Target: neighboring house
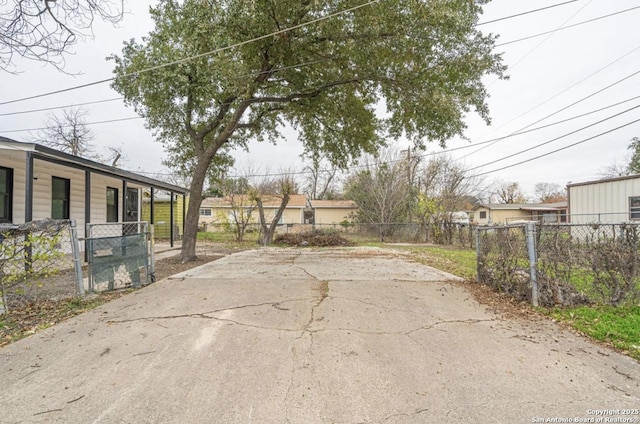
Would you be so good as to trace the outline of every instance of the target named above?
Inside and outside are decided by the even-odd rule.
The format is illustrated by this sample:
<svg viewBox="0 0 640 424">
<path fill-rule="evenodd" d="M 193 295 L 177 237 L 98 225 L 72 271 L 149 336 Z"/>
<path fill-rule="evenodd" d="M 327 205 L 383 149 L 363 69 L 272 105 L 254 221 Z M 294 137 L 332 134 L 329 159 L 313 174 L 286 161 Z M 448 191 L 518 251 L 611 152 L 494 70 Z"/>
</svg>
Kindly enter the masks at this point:
<svg viewBox="0 0 640 424">
<path fill-rule="evenodd" d="M 202 201 L 200 209 L 200 217 L 199 222 L 201 226 L 214 224 L 219 224 L 234 223 L 233 217 L 234 208 L 244 208 L 247 212 L 252 208 L 250 223 L 259 223 L 259 213 L 256 204 L 250 201 L 247 196 L 238 195 L 233 200 L 229 197 L 220 198 L 208 197 Z M 278 224 L 300 224 L 304 223 L 304 213 L 307 201 L 305 195 L 291 195 L 280 220 Z M 263 199 L 263 204 L 265 215 L 265 219 L 269 222 L 272 220 L 281 203 L 281 198 L 276 196 L 268 196 Z"/>
<path fill-rule="evenodd" d="M 496 225 L 507 224 L 519 221 L 539 221 L 545 223 L 562 222 L 566 222 L 567 212 L 567 202 L 559 202 L 545 204 L 541 203 L 537 204 L 490 204 L 477 206 L 474 211 L 474 220 L 477 225 Z"/>
<path fill-rule="evenodd" d="M 85 223 L 95 223 L 141 221 L 141 194 L 143 189 L 148 189 L 152 192 L 163 190 L 173 194 L 185 195 L 187 190 L 180 187 L 59 151 L 33 143 L 25 143 L 0 137 L 0 223 L 9 223 L 18 224 L 44 218 L 65 219 L 76 219 L 79 237 L 85 237 Z"/>
<path fill-rule="evenodd" d="M 569 198 L 570 223 L 617 223 L 633 221 L 640 221 L 640 174 L 621 177 L 569 184 L 567 187 Z"/>
<path fill-rule="evenodd" d="M 173 222 L 173 240 L 178 240 L 182 239 L 188 201 L 189 197 L 176 194 L 171 195 L 162 193 L 164 194 L 154 194 L 154 233 L 156 238 L 168 240 L 171 238 L 171 227 L 170 223 Z M 142 210 L 142 220 L 146 221 L 150 221 L 151 207 L 151 194 L 149 190 L 145 190 L 143 195 Z"/>
<path fill-rule="evenodd" d="M 351 216 L 357 212 L 358 208 L 357 204 L 353 201 L 349 200 L 310 200 L 311 209 L 307 215 L 306 223 L 311 223 L 319 225 L 330 224 L 339 224 L 345 221 L 351 220 Z"/>
</svg>

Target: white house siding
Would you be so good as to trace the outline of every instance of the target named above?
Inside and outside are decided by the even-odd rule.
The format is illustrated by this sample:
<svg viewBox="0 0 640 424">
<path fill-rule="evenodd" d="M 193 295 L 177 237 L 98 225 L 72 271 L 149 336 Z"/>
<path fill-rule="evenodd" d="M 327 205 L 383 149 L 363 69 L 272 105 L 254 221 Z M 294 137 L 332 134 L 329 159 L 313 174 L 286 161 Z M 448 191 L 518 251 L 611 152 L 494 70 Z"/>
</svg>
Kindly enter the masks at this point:
<svg viewBox="0 0 640 424">
<path fill-rule="evenodd" d="M 26 160 L 26 155 L 24 152 L 1 149 L 0 152 L 0 166 L 13 169 L 13 214 L 13 223 L 19 224 L 25 222 L 24 208 L 25 202 Z"/>
<path fill-rule="evenodd" d="M 118 189 L 118 222 L 122 221 L 123 190 L 122 188 L 123 184 L 121 180 L 114 178 L 98 174 L 91 174 L 91 223 L 104 223 L 107 219 L 107 208 L 106 204 L 107 200 L 106 196 L 107 187 L 112 187 Z"/>
<path fill-rule="evenodd" d="M 608 223 L 616 223 L 629 221 L 629 197 L 640 196 L 640 177 L 634 178 L 618 179 L 581 185 L 569 186 L 569 211 L 572 223 L 591 223 L 595 222 Z"/>
<path fill-rule="evenodd" d="M 84 228 L 85 222 L 84 216 L 85 208 L 84 195 L 85 197 L 85 186 L 84 171 L 41 160 L 36 158 L 34 162 L 33 203 L 33 220 L 51 218 L 52 188 L 52 177 L 66 178 L 70 180 L 70 218 L 75 219 L 79 229 Z"/>
</svg>

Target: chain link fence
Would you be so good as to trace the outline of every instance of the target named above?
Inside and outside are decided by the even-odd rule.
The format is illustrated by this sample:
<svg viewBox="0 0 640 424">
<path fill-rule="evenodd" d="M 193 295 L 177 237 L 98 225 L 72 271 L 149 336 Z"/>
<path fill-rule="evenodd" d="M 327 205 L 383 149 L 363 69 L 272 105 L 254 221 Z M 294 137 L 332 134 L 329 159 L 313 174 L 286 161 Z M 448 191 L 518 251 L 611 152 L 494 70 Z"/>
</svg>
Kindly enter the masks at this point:
<svg viewBox="0 0 640 424">
<path fill-rule="evenodd" d="M 637 304 L 640 300 L 640 224 L 631 223 L 611 224 L 542 224 L 532 223 L 495 227 L 478 227 L 477 236 L 478 280 L 522 300 L 529 300 L 535 305 L 543 306 L 593 304 L 608 305 Z"/>
<path fill-rule="evenodd" d="M 427 243 L 451 245 L 473 248 L 475 245 L 474 226 L 453 224 L 447 227 L 443 226 L 427 226 L 415 223 L 367 224 L 345 222 L 338 224 L 282 224 L 277 227 L 276 234 L 301 233 L 305 232 L 318 231 L 329 233 L 337 233 L 348 240 L 358 243 L 376 242 L 399 243 Z M 203 223 L 200 227 L 201 231 L 217 233 L 235 234 L 237 225 L 228 223 Z M 251 234 L 260 234 L 261 228 L 259 224 L 251 223 L 246 225 L 243 234 L 245 239 L 251 239 Z"/>
<path fill-rule="evenodd" d="M 118 222 L 113 223 L 87 224 L 87 237 L 86 241 L 87 259 L 89 268 L 88 277 L 88 287 L 90 291 L 95 292 L 110 291 L 130 287 L 139 287 L 144 283 L 155 282 L 153 251 L 151 228 L 147 222 Z"/>
<path fill-rule="evenodd" d="M 80 253 L 75 221 L 45 219 L 18 225 L 0 225 L 0 313 L 26 305 L 30 302 L 44 299 L 55 300 L 84 295 Z"/>
</svg>

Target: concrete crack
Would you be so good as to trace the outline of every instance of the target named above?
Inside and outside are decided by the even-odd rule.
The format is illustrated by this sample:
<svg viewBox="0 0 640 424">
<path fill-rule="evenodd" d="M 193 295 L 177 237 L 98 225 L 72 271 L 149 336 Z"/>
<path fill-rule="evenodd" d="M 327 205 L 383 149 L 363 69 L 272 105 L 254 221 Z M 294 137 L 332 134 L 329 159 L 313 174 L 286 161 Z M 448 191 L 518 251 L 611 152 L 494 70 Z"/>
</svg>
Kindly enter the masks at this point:
<svg viewBox="0 0 640 424">
<path fill-rule="evenodd" d="M 255 304 L 240 305 L 198 313 L 184 314 L 160 316 L 151 316 L 128 319 L 120 320 L 108 320 L 106 324 L 118 324 L 139 321 L 165 320 L 183 318 L 193 318 L 214 319 L 224 321 L 224 320 L 211 315 L 222 312 L 250 308 L 266 306 L 271 306 L 278 310 L 285 311 L 290 309 L 281 307 L 282 304 L 293 302 L 298 302 L 308 300 L 307 298 L 300 298 L 296 299 L 292 299 L 276 302 L 267 302 Z M 229 320 L 225 320 L 242 325 L 244 324 Z"/>
<path fill-rule="evenodd" d="M 290 374 L 290 378 L 286 393 L 284 399 L 285 422 L 289 423 L 291 422 L 289 418 L 289 403 L 288 401 L 292 387 L 293 387 L 295 370 L 295 363 L 296 362 L 292 361 L 292 368 Z"/>
<path fill-rule="evenodd" d="M 193 314 L 189 314 L 165 316 L 160 316 L 144 317 L 126 320 L 117 320 L 107 321 L 107 324 L 119 324 L 131 322 L 142 321 L 167 320 L 186 318 L 196 318 L 212 320 L 221 322 L 225 322 L 241 326 L 265 330 L 289 332 L 298 332 L 299 330 L 295 329 L 261 326 L 253 324 L 249 324 L 229 319 L 215 317 L 210 315 L 212 313 L 195 313 Z"/>
<path fill-rule="evenodd" d="M 625 377 L 630 380 L 634 380 L 633 379 L 630 375 L 620 371 L 614 366 L 611 368 L 617 373 Z"/>
<path fill-rule="evenodd" d="M 429 409 L 427 408 L 422 408 L 424 409 L 419 409 L 413 412 L 409 413 L 398 413 L 390 415 L 387 416 L 382 419 L 382 422 L 386 422 L 391 419 L 393 418 L 400 417 L 410 417 L 418 415 L 429 411 Z"/>
<path fill-rule="evenodd" d="M 423 330 L 429 330 L 437 326 L 447 324 L 461 323 L 464 324 L 474 324 L 484 322 L 495 322 L 497 319 L 469 319 L 465 320 L 445 320 L 436 322 L 427 326 L 423 326 L 409 331 L 404 333 L 405 335 L 409 335 L 415 332 Z"/>
</svg>

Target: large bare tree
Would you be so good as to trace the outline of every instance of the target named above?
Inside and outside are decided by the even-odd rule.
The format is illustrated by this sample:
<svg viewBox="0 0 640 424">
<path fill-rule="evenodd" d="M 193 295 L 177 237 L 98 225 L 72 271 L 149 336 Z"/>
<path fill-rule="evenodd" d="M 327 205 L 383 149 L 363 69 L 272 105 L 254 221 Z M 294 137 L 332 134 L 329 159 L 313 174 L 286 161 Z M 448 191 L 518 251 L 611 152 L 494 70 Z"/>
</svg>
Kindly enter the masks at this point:
<svg viewBox="0 0 640 424">
<path fill-rule="evenodd" d="M 297 186 L 295 181 L 291 172 L 284 172 L 280 176 L 273 178 L 267 178 L 253 188 L 251 192 L 251 196 L 256 203 L 258 210 L 261 228 L 261 233 L 259 243 L 263 245 L 271 245 L 274 235 L 290 199 L 292 195 L 297 193 Z M 277 202 L 278 206 L 270 217 L 265 212 L 265 202 Z"/>
<path fill-rule="evenodd" d="M 318 154 L 313 154 L 308 158 L 309 162 L 303 169 L 304 175 L 304 191 L 310 199 L 317 200 L 328 200 L 336 196 L 336 188 L 339 168 Z"/>
<path fill-rule="evenodd" d="M 406 172 L 406 163 L 395 151 L 387 149 L 381 151 L 378 155 L 365 157 L 363 166 L 356 172 L 348 177 L 345 186 L 345 197 L 356 202 L 358 209 L 355 218 L 358 223 L 377 225 L 381 241 L 394 232 L 395 224 L 406 223 L 412 212 L 415 200 Z"/>
<path fill-rule="evenodd" d="M 479 189 L 482 182 L 481 178 L 470 175 L 462 164 L 447 156 L 440 156 L 431 159 L 422 166 L 418 172 L 418 199 L 416 207 L 416 215 L 420 223 L 426 231 L 427 237 L 430 233 L 435 236 L 437 242 L 451 243 L 458 213 L 468 210 L 471 206 L 468 201 Z"/>
<path fill-rule="evenodd" d="M 39 132 L 35 139 L 40 143 L 69 154 L 76 156 L 88 157 L 92 155 L 94 147 L 91 141 L 95 138 L 95 134 L 88 127 L 86 123 L 87 111 L 80 108 L 63 109 L 61 115 L 49 114 L 45 128 Z"/>
<path fill-rule="evenodd" d="M 89 33 L 96 17 L 114 24 L 122 20 L 124 0 L 5 0 L 0 3 L 0 70 L 13 72 L 15 56 L 38 61 L 50 63 L 60 69 L 64 67 L 65 56 L 79 39 L 84 37 Z"/>
<path fill-rule="evenodd" d="M 527 203 L 527 198 L 521 189 L 519 183 L 515 182 L 497 182 L 493 185 L 495 187 L 491 193 L 491 202 L 496 203 L 508 204 L 521 203 Z"/>
</svg>

